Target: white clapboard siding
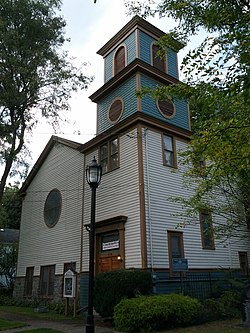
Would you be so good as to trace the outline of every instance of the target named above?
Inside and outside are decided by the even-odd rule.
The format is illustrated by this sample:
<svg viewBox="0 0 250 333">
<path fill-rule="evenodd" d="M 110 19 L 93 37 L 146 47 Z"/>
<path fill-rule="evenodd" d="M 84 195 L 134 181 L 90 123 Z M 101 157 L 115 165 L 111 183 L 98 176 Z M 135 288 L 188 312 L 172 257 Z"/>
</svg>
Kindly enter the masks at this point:
<svg viewBox="0 0 250 333">
<path fill-rule="evenodd" d="M 228 242 L 215 241 L 215 250 L 208 250 L 202 249 L 200 226 L 198 215 L 196 225 L 189 225 L 182 229 L 178 228 L 178 224 L 183 221 L 177 216 L 173 216 L 182 210 L 181 204 L 170 201 L 168 197 L 181 196 L 188 197 L 192 192 L 192 184 L 188 189 L 183 186 L 182 173 L 183 167 L 179 165 L 177 170 L 163 165 L 162 160 L 162 150 L 161 133 L 146 130 L 144 137 L 144 168 L 147 223 L 147 244 L 149 265 L 159 268 L 168 268 L 169 264 L 168 250 L 167 231 L 183 231 L 184 246 L 185 256 L 188 260 L 190 268 L 198 268 L 202 269 L 209 268 L 218 268 L 239 267 L 239 261 L 234 247 L 228 245 Z M 185 149 L 187 144 L 177 139 L 176 142 L 177 151 Z M 219 216 L 213 216 L 214 222 L 223 222 Z M 246 249 L 245 245 L 242 244 L 239 248 Z M 151 251 L 153 260 L 151 261 Z"/>
<path fill-rule="evenodd" d="M 125 225 L 125 267 L 141 267 L 141 245 L 140 234 L 139 193 L 138 159 L 137 140 L 136 132 L 132 131 L 129 135 L 124 135 L 119 138 L 119 149 L 120 167 L 117 169 L 103 175 L 101 183 L 97 189 L 96 198 L 96 222 L 117 216 L 123 215 L 129 217 Z M 90 202 L 91 194 L 87 184 L 86 184 L 84 199 L 84 223 L 90 223 Z M 86 230 L 84 230 L 83 251 L 83 270 L 88 270 L 88 234 Z M 89 163 L 92 158 L 94 153 L 86 156 L 86 164 Z M 94 155 L 98 156 L 97 151 Z"/>
<path fill-rule="evenodd" d="M 34 274 L 39 275 L 41 265 L 56 265 L 56 274 L 62 274 L 64 263 L 77 261 L 77 271 L 79 268 L 80 246 L 81 220 L 82 204 L 83 175 L 84 161 L 83 155 L 77 151 L 58 143 L 57 142 L 52 149 L 29 186 L 23 202 L 22 216 L 20 232 L 19 254 L 18 261 L 17 276 L 24 276 L 26 267 L 35 266 Z M 62 193 L 62 209 L 60 219 L 54 227 L 50 228 L 46 226 L 43 215 L 44 203 L 49 192 L 56 187 Z"/>
</svg>

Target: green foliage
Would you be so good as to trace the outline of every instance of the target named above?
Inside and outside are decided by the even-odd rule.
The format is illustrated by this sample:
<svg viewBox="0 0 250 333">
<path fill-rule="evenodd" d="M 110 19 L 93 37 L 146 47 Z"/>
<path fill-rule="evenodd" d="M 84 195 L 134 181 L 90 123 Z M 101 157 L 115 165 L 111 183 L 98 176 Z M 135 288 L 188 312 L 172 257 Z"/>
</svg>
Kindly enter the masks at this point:
<svg viewBox="0 0 250 333">
<path fill-rule="evenodd" d="M 123 300 L 115 307 L 114 314 L 114 318 L 115 328 L 120 331 L 129 332 L 134 332 L 158 330 L 166 329 L 172 327 L 189 325 L 195 322 L 195 319 L 198 315 L 201 309 L 201 305 L 196 299 L 186 296 L 174 294 L 169 295 L 147 296 L 141 296 L 136 298 Z"/>
<path fill-rule="evenodd" d="M 240 318 L 241 314 L 242 301 L 240 292 L 232 291 L 224 291 L 220 297 L 216 299 L 212 298 L 208 299 L 203 302 L 203 309 L 200 315 L 200 321 L 203 322 L 225 319 Z"/>
<path fill-rule="evenodd" d="M 94 305 L 95 309 L 101 316 L 106 317 L 112 317 L 115 305 L 116 305 L 124 298 L 131 298 L 137 295 L 146 295 L 152 293 L 152 282 L 151 273 L 149 272 L 138 270 L 117 270 L 98 274 L 95 278 L 94 301 Z"/>
<path fill-rule="evenodd" d="M 18 251 L 18 244 L 14 244 L 14 243 L 7 246 L 4 244 L 0 243 L 0 275 L 4 276 L 6 280 L 6 285 L 3 286 L 9 289 L 13 289 L 15 277 L 16 275 L 16 270 Z"/>
<path fill-rule="evenodd" d="M 45 117 L 55 130 L 64 117 L 64 111 L 69 109 L 68 101 L 73 91 L 86 88 L 93 79 L 84 75 L 81 69 L 74 66 L 66 51 L 62 51 L 62 46 L 67 40 L 64 35 L 66 23 L 63 18 L 58 15 L 61 4 L 61 0 L 1 0 L 0 5 L 0 75 L 1 79 L 0 88 L 0 163 L 4 165 L 4 171 L 0 181 L 0 203 L 8 176 L 19 174 L 25 177 L 27 169 L 28 150 L 26 146 L 26 133 L 31 133 L 33 129 L 41 117 Z"/>
<path fill-rule="evenodd" d="M 177 198 L 173 200 L 180 202 L 185 210 L 183 214 L 184 225 L 190 223 L 197 223 L 197 212 L 201 209 L 207 209 L 220 216 L 227 222 L 223 225 L 219 224 L 214 225 L 215 236 L 219 238 L 230 236 L 239 236 L 247 223 L 250 223 L 250 77 L 250 44 L 249 31 L 250 9 L 249 1 L 199 0 L 159 0 L 154 2 L 147 0 L 142 3 L 134 0 L 126 2 L 130 12 L 140 14 L 145 17 L 158 14 L 162 17 L 172 17 L 177 23 L 177 27 L 171 31 L 171 36 L 185 44 L 191 36 L 202 30 L 205 38 L 196 49 L 191 50 L 183 60 L 181 70 L 185 77 L 185 85 L 181 83 L 175 86 L 168 86 L 158 87 L 153 91 L 147 88 L 140 92 L 143 99 L 143 93 L 151 93 L 154 98 L 168 99 L 172 96 L 186 98 L 189 102 L 192 128 L 193 132 L 191 143 L 188 150 L 183 156 L 183 163 L 190 167 L 185 176 L 187 186 L 196 184 L 195 194 L 189 199 Z M 158 42 L 163 51 L 175 46 L 168 37 Z M 201 160 L 206 162 L 202 168 L 199 167 Z"/>
<path fill-rule="evenodd" d="M 9 185 L 9 186 L 5 188 L 3 196 L 2 203 L 0 207 L 0 228 L 19 229 L 20 227 L 21 213 L 22 203 L 22 199 L 19 194 L 18 191 L 18 184 L 17 184 L 13 186 Z"/>
</svg>

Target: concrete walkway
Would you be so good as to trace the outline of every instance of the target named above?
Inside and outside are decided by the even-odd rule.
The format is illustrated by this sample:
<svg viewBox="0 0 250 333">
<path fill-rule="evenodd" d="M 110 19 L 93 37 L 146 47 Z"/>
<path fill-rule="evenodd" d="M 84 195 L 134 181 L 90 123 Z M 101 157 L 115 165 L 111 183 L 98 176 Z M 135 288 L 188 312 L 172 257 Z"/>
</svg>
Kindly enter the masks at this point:
<svg viewBox="0 0 250 333">
<path fill-rule="evenodd" d="M 33 329 L 40 328 L 49 328 L 63 332 L 68 333 L 85 333 L 85 323 L 83 319 L 63 320 L 53 320 L 30 317 L 25 315 L 23 316 L 19 314 L 15 314 L 8 312 L 0 311 L 0 318 L 8 320 L 12 320 L 25 323 L 27 326 L 19 328 L 4 330 L 0 333 L 11 333 L 20 332 Z M 110 324 L 103 322 L 100 318 L 96 318 L 95 323 L 95 332 L 98 333 L 115 333 L 115 332 Z"/>
</svg>

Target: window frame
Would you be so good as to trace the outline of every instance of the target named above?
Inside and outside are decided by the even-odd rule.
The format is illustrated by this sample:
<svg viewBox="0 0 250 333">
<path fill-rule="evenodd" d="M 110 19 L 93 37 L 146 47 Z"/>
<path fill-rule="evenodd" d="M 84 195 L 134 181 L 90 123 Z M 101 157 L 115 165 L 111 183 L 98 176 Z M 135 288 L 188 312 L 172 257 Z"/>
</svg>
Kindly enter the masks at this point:
<svg viewBox="0 0 250 333">
<path fill-rule="evenodd" d="M 210 212 L 206 210 L 201 210 L 199 213 L 200 228 L 202 245 L 202 249 L 207 250 L 215 250 L 214 234 L 213 227 L 212 216 L 211 212 Z M 204 215 L 206 215 L 208 218 L 209 230 L 210 228 L 209 232 L 211 232 L 210 238 L 209 243 L 210 241 L 210 245 L 207 245 L 206 242 L 205 237 L 208 235 L 205 235 L 206 230 L 205 230 L 204 226 L 204 222 L 205 222 L 202 217 Z"/>
<path fill-rule="evenodd" d="M 126 67 L 127 63 L 127 58 L 126 45 L 124 44 L 122 44 L 118 46 L 114 53 L 113 60 L 113 76 L 117 75 L 119 73 Z M 117 66 L 117 56 L 118 52 L 122 49 L 124 50 L 124 66 Z"/>
<path fill-rule="evenodd" d="M 122 116 L 122 115 L 124 111 L 124 101 L 122 97 L 116 97 L 111 103 L 109 107 L 107 115 L 108 121 L 112 124 L 114 124 L 118 122 Z M 119 101 L 121 102 L 121 110 L 118 117 L 114 120 L 111 119 L 110 116 L 111 109 L 115 102 L 116 102 Z"/>
<path fill-rule="evenodd" d="M 58 222 L 60 218 L 62 209 L 62 195 L 59 189 L 55 188 L 54 187 L 48 194 L 45 201 L 43 211 L 44 221 L 47 227 L 49 228 L 53 228 Z M 54 205 L 53 198 L 57 194 L 57 198 L 56 205 Z"/>
<path fill-rule="evenodd" d="M 179 276 L 180 274 L 181 273 L 173 272 L 173 267 L 172 262 L 173 258 L 172 253 L 172 237 L 179 237 L 180 241 L 180 249 L 181 257 L 179 258 L 185 258 L 184 246 L 183 233 L 184 232 L 178 231 L 167 230 L 168 248 L 169 265 L 170 275 L 170 276 L 174 277 L 175 276 Z"/>
<path fill-rule="evenodd" d="M 176 108 L 174 102 L 170 100 L 165 100 L 163 101 L 157 100 L 156 103 L 157 108 L 162 116 L 167 119 L 172 119 L 176 114 Z M 165 102 L 172 104 L 173 108 L 173 113 L 171 115 L 167 115 L 162 111 L 160 103 L 164 103 Z"/>
<path fill-rule="evenodd" d="M 163 133 L 162 136 L 162 151 L 163 165 L 173 168 L 177 168 L 177 160 L 176 145 L 176 141 L 175 137 L 166 133 Z M 172 141 L 172 151 L 167 149 L 165 149 L 165 144 L 164 137 L 170 137 Z M 165 151 L 173 153 L 172 154 L 173 163 L 172 164 L 168 164 L 165 158 Z"/>
<path fill-rule="evenodd" d="M 55 280 L 55 265 L 49 265 L 45 266 L 41 266 L 40 269 L 39 291 L 39 296 L 42 298 L 52 298 L 54 294 Z M 45 270 L 47 270 L 48 278 L 47 283 L 46 281 L 42 281 L 44 280 Z M 45 288 L 41 285 L 45 284 L 46 282 L 46 284 Z M 44 288 L 45 289 L 45 293 L 44 290 Z"/>
<path fill-rule="evenodd" d="M 249 275 L 249 269 L 248 258 L 247 251 L 240 251 L 238 252 L 240 268 L 242 272 L 242 275 L 247 276 Z M 243 266 L 244 262 L 246 265 L 246 267 Z M 245 260 L 242 260 L 243 258 L 244 257 Z"/>
<path fill-rule="evenodd" d="M 119 149 L 119 138 L 117 137 L 115 137 L 104 143 L 99 147 L 99 161 L 103 168 L 103 174 L 110 172 L 119 168 L 120 164 Z M 112 153 L 111 149 L 111 145 L 116 139 L 117 141 L 117 151 L 116 153 Z M 107 145 L 107 155 L 104 160 L 104 158 L 102 158 L 102 152 L 101 150 L 103 146 L 104 146 Z M 115 167 L 112 167 L 112 157 L 114 156 L 117 155 L 117 163 Z M 106 171 L 103 166 L 103 161 L 106 161 L 107 169 Z"/>
<path fill-rule="evenodd" d="M 155 68 L 165 73 L 167 73 L 167 66 L 166 55 L 165 58 L 162 58 L 157 55 L 157 53 L 160 49 L 158 45 L 157 45 L 155 41 L 151 43 L 151 65 Z M 154 48 L 158 48 L 157 49 L 155 52 Z M 160 63 L 160 67 L 159 65 Z"/>
<path fill-rule="evenodd" d="M 32 297 L 33 290 L 33 286 L 34 270 L 34 266 L 30 266 L 32 267 L 26 267 L 26 271 L 24 287 L 24 296 L 27 297 Z"/>
</svg>

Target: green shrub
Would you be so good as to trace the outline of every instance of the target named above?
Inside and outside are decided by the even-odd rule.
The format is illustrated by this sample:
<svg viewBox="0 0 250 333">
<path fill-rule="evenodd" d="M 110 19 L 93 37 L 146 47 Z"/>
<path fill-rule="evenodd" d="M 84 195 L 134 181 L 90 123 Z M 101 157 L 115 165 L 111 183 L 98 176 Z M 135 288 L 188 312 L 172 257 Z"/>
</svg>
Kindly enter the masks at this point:
<svg viewBox="0 0 250 333">
<path fill-rule="evenodd" d="M 147 331 L 156 330 L 160 330 L 172 327 L 181 326 L 185 326 L 193 324 L 200 311 L 201 307 L 199 301 L 188 296 L 184 296 L 180 294 L 170 294 L 168 295 L 146 296 L 142 296 L 132 299 L 124 299 L 115 307 L 114 314 L 114 322 L 116 330 L 127 332 L 137 332 L 145 330 Z"/>
<path fill-rule="evenodd" d="M 203 311 L 201 312 L 200 319 L 201 322 L 211 321 L 221 319 L 239 318 L 241 315 L 241 293 L 234 291 L 224 291 L 218 299 L 212 298 L 208 299 L 203 302 Z"/>
<path fill-rule="evenodd" d="M 147 295 L 152 293 L 152 281 L 150 272 L 139 270 L 117 270 L 98 274 L 95 278 L 94 301 L 94 305 L 95 309 L 101 316 L 106 317 L 112 317 L 115 305 L 119 303 L 123 298 L 132 298 L 138 295 Z"/>
</svg>

